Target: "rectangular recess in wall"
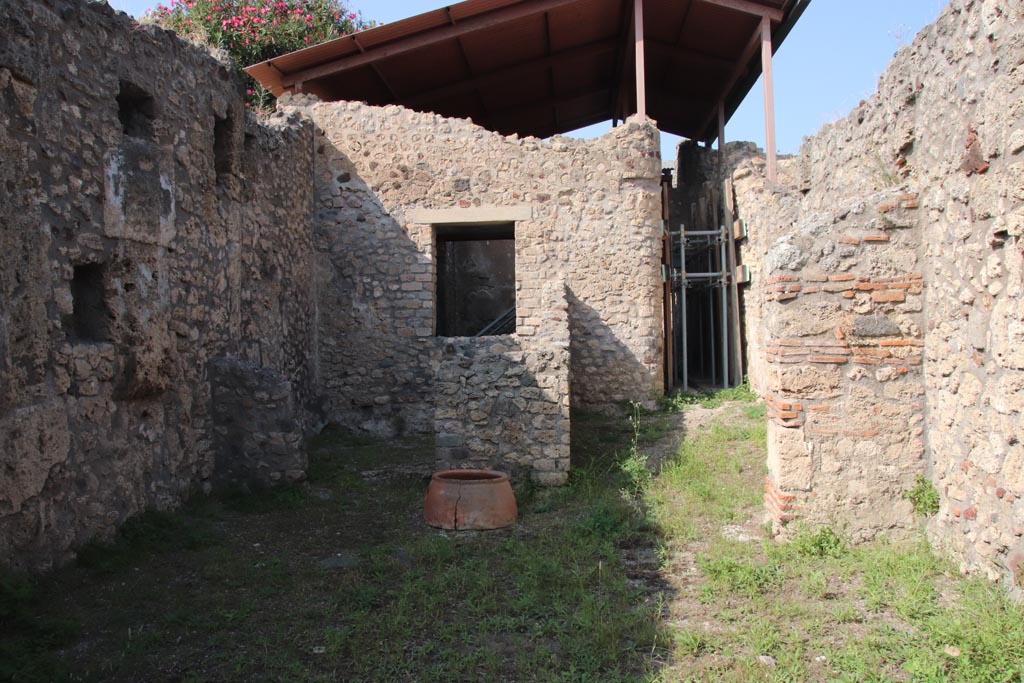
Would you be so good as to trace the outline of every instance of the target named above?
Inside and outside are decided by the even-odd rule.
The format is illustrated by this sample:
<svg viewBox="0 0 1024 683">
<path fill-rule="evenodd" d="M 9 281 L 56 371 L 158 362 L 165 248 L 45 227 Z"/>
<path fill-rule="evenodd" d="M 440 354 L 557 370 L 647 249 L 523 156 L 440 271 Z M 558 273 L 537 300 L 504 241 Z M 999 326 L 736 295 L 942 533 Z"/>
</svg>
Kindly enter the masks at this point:
<svg viewBox="0 0 1024 683">
<path fill-rule="evenodd" d="M 214 129 L 213 133 L 214 141 L 213 151 L 215 172 L 219 178 L 234 172 L 234 118 L 230 112 L 224 117 L 215 116 Z"/>
<path fill-rule="evenodd" d="M 434 226 L 436 262 L 436 334 L 445 337 L 484 336 L 515 333 L 515 234 L 514 223 L 497 224 L 454 224 Z"/>
<path fill-rule="evenodd" d="M 129 81 L 122 80 L 120 83 L 119 92 L 116 99 L 118 107 L 118 114 L 123 133 L 131 137 L 146 139 L 151 139 L 153 135 L 152 123 L 156 117 L 156 105 L 153 97 L 142 88 Z"/>
<path fill-rule="evenodd" d="M 109 325 L 111 316 L 106 302 L 105 289 L 105 266 L 99 263 L 75 265 L 71 284 L 72 304 L 73 308 L 70 323 L 70 336 L 75 342 L 109 342 Z"/>
</svg>

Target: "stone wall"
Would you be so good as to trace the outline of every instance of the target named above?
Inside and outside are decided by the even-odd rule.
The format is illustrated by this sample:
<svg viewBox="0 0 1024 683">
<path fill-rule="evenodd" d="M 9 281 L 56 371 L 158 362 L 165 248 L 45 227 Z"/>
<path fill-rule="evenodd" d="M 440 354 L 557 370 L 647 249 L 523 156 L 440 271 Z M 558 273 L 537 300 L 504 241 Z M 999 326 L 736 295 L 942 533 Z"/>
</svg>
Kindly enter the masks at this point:
<svg viewBox="0 0 1024 683">
<path fill-rule="evenodd" d="M 438 469 L 467 467 L 529 470 L 540 484 L 561 484 L 566 481 L 570 464 L 569 365 L 569 346 L 568 305 L 564 282 L 554 281 L 545 285 L 536 336 L 522 337 L 515 335 L 469 338 L 450 338 L 446 340 L 434 385 L 436 393 L 434 413 Z"/>
<path fill-rule="evenodd" d="M 881 79 L 878 92 L 845 119 L 830 125 L 805 143 L 798 158 L 781 162 L 779 185 L 765 184 L 760 163 L 746 162 L 735 171 L 739 214 L 749 222 L 751 238 L 745 257 L 756 280 L 746 305 L 752 379 L 767 397 L 771 416 L 767 502 L 779 522 L 795 517 L 846 524 L 858 539 L 886 530 L 899 533 L 916 525 L 908 502 L 901 497 L 920 473 L 935 483 L 941 498 L 940 512 L 928 521 L 929 538 L 958 558 L 964 569 L 1024 584 L 1024 450 L 1021 417 L 1024 401 L 1024 309 L 1022 305 L 1022 253 L 1024 242 L 1024 11 L 1018 2 L 956 0 L 909 47 L 902 49 Z"/>
<path fill-rule="evenodd" d="M 84 541 L 110 537 L 118 524 L 144 508 L 173 508 L 194 488 L 209 488 L 214 473 L 228 413 L 211 410 L 211 362 L 237 362 L 228 391 L 271 385 L 291 395 L 275 397 L 281 421 L 263 420 L 267 440 L 283 440 L 274 465 L 253 474 L 269 479 L 294 475 L 303 463 L 295 441 L 312 420 L 303 407 L 313 398 L 315 381 L 311 187 L 295 179 L 312 177 L 312 125 L 282 115 L 262 125 L 245 114 L 239 83 L 227 64 L 157 28 L 143 27 L 101 3 L 60 0 L 8 0 L 0 13 L 0 263 L 0 563 L 37 569 L 67 560 Z"/>
<path fill-rule="evenodd" d="M 293 100 L 267 122 L 246 115 L 238 82 L 226 60 L 153 27 L 143 27 L 103 4 L 72 0 L 10 0 L 0 17 L 0 230 L 0 557 L 13 566 L 39 568 L 65 561 L 82 542 L 110 537 L 121 522 L 145 508 L 173 508 L 192 491 L 214 485 L 301 479 L 305 465 L 300 440 L 316 422 L 328 417 L 348 427 L 383 433 L 435 432 L 444 464 L 528 467 L 541 483 L 561 483 L 568 472 L 570 372 L 576 404 L 594 406 L 632 399 L 650 402 L 662 391 L 659 142 L 654 126 L 632 122 L 595 141 L 503 138 L 471 124 L 405 110 Z M 514 224 L 516 331 L 510 335 L 477 339 L 436 337 L 436 226 L 457 232 L 495 223 Z"/>
<path fill-rule="evenodd" d="M 357 103 L 319 103 L 306 96 L 284 100 L 285 110 L 296 108 L 313 118 L 319 130 L 316 146 L 317 209 L 315 226 L 318 272 L 321 375 L 331 417 L 337 422 L 381 433 L 431 432 L 435 421 L 434 384 L 448 341 L 435 335 L 436 226 L 462 227 L 501 223 L 515 223 L 516 339 L 509 341 L 510 353 L 528 353 L 543 324 L 543 288 L 549 283 L 565 281 L 568 289 L 573 404 L 593 406 L 632 399 L 650 402 L 662 391 L 662 350 L 658 133 L 653 126 L 630 122 L 593 141 L 504 137 L 467 122 L 395 107 L 372 107 Z M 491 342 L 459 341 L 448 349 L 472 349 Z"/>
</svg>

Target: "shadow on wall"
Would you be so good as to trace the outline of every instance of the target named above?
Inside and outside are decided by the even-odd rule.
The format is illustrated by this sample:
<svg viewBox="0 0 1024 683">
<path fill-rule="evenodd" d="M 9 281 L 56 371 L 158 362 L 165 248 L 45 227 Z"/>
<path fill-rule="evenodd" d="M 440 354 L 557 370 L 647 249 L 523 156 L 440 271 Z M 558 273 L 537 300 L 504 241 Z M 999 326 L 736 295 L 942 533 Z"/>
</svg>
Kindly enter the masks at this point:
<svg viewBox="0 0 1024 683">
<path fill-rule="evenodd" d="M 320 375 L 329 420 L 383 436 L 433 431 L 433 375 L 440 358 L 441 339 L 433 336 L 433 252 L 430 227 L 412 236 L 385 208 L 345 153 L 332 144 L 322 130 L 316 130 L 316 165 L 319 179 L 314 218 L 314 240 L 319 308 L 319 341 Z M 398 169 L 394 171 L 396 182 L 423 182 Z"/>
<path fill-rule="evenodd" d="M 637 358 L 633 351 L 621 341 L 606 323 L 598 311 L 578 298 L 570 287 L 567 292 L 570 336 L 570 379 L 572 406 L 577 408 L 608 410 L 611 405 L 627 401 L 637 393 L 637 387 L 651 384 L 651 374 L 644 359 Z M 605 386 L 599 393 L 576 379 L 583 374 L 605 377 Z M 655 392 L 652 387 L 651 399 L 643 403 L 645 408 L 653 408 Z"/>
</svg>

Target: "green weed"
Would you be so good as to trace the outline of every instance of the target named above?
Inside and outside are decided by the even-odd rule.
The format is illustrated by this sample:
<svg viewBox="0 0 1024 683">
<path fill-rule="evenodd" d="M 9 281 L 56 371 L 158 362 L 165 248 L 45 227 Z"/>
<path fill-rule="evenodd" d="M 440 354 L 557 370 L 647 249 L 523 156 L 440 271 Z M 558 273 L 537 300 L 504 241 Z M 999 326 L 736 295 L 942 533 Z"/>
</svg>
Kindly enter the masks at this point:
<svg viewBox="0 0 1024 683">
<path fill-rule="evenodd" d="M 806 557 L 823 558 L 828 557 L 837 558 L 842 556 L 847 549 L 845 540 L 829 527 L 814 529 L 803 527 L 796 533 L 790 542 L 790 549 L 798 555 Z"/>
<path fill-rule="evenodd" d="M 917 475 L 915 481 L 915 486 L 911 489 L 904 492 L 903 498 L 912 502 L 915 512 L 925 517 L 933 516 L 938 513 L 940 505 L 940 499 L 937 491 L 931 481 L 921 475 Z"/>
<path fill-rule="evenodd" d="M 573 412 L 573 469 L 568 486 L 543 490 L 516 476 L 522 518 L 516 529 L 455 535 L 425 528 L 420 519 L 424 483 L 415 476 L 364 479 L 361 469 L 423 457 L 423 443 L 396 444 L 329 432 L 311 444 L 311 488 L 207 499 L 178 513 L 147 515 L 126 526 L 115 544 L 83 553 L 83 563 L 104 571 L 73 568 L 36 582 L 0 573 L 0 680 L 152 680 L 453 681 L 506 680 L 573 683 L 654 681 L 892 681 L 1024 682 L 1024 613 L 998 588 L 961 577 L 922 542 L 851 545 L 834 528 L 798 528 L 790 543 L 759 542 L 721 531 L 726 524 L 757 536 L 766 432 L 762 405 L 729 405 L 715 421 L 690 435 L 655 475 L 639 453 L 671 416 L 634 412 L 634 420 Z M 322 564 L 323 558 L 352 557 L 340 568 Z M 685 619 L 688 628 L 670 629 L 666 616 Z"/>
<path fill-rule="evenodd" d="M 662 409 L 672 411 L 684 410 L 688 407 L 697 406 L 710 409 L 717 408 L 729 402 L 754 403 L 758 400 L 756 394 L 750 389 L 748 381 L 745 377 L 743 382 L 735 387 L 723 389 L 693 388 L 685 392 L 678 392 L 661 400 Z"/>
<path fill-rule="evenodd" d="M 624 458 L 619 462 L 619 467 L 626 479 L 625 491 L 628 495 L 637 496 L 643 493 L 650 485 L 653 478 L 653 474 L 648 467 L 647 462 L 650 457 L 639 452 L 638 443 L 641 430 L 641 419 L 640 406 L 634 402 L 632 406 L 632 412 L 629 418 L 633 433 L 629 448 Z"/>
<path fill-rule="evenodd" d="M 750 597 L 761 595 L 780 585 L 785 576 L 779 564 L 768 562 L 763 563 L 751 560 L 732 557 L 718 557 L 703 555 L 697 558 L 697 565 L 710 582 L 706 587 L 709 595 L 720 594 L 724 591 Z"/>
</svg>

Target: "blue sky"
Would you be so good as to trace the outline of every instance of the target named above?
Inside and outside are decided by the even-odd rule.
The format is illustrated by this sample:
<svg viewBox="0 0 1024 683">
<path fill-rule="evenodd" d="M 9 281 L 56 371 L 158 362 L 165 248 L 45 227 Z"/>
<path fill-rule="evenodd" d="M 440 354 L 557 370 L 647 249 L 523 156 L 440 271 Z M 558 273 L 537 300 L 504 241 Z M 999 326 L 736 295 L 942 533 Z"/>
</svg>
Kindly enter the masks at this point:
<svg viewBox="0 0 1024 683">
<path fill-rule="evenodd" d="M 812 134 L 824 124 L 841 118 L 875 90 L 879 77 L 898 48 L 911 42 L 917 32 L 935 19 L 946 4 L 947 0 L 812 0 L 811 5 L 776 54 L 774 68 L 778 148 L 781 153 L 795 153 L 804 137 Z M 762 90 L 760 80 L 728 124 L 726 130 L 726 140 L 751 140 L 764 147 Z M 348 0 L 351 8 L 361 10 L 367 19 L 390 22 L 452 3 L 441 0 Z M 112 5 L 138 17 L 159 0 L 108 0 Z M 663 157 L 670 161 L 677 138 L 665 135 L 663 141 Z M 609 126 L 600 124 L 578 131 L 578 135 L 587 137 L 603 133 Z"/>
</svg>

